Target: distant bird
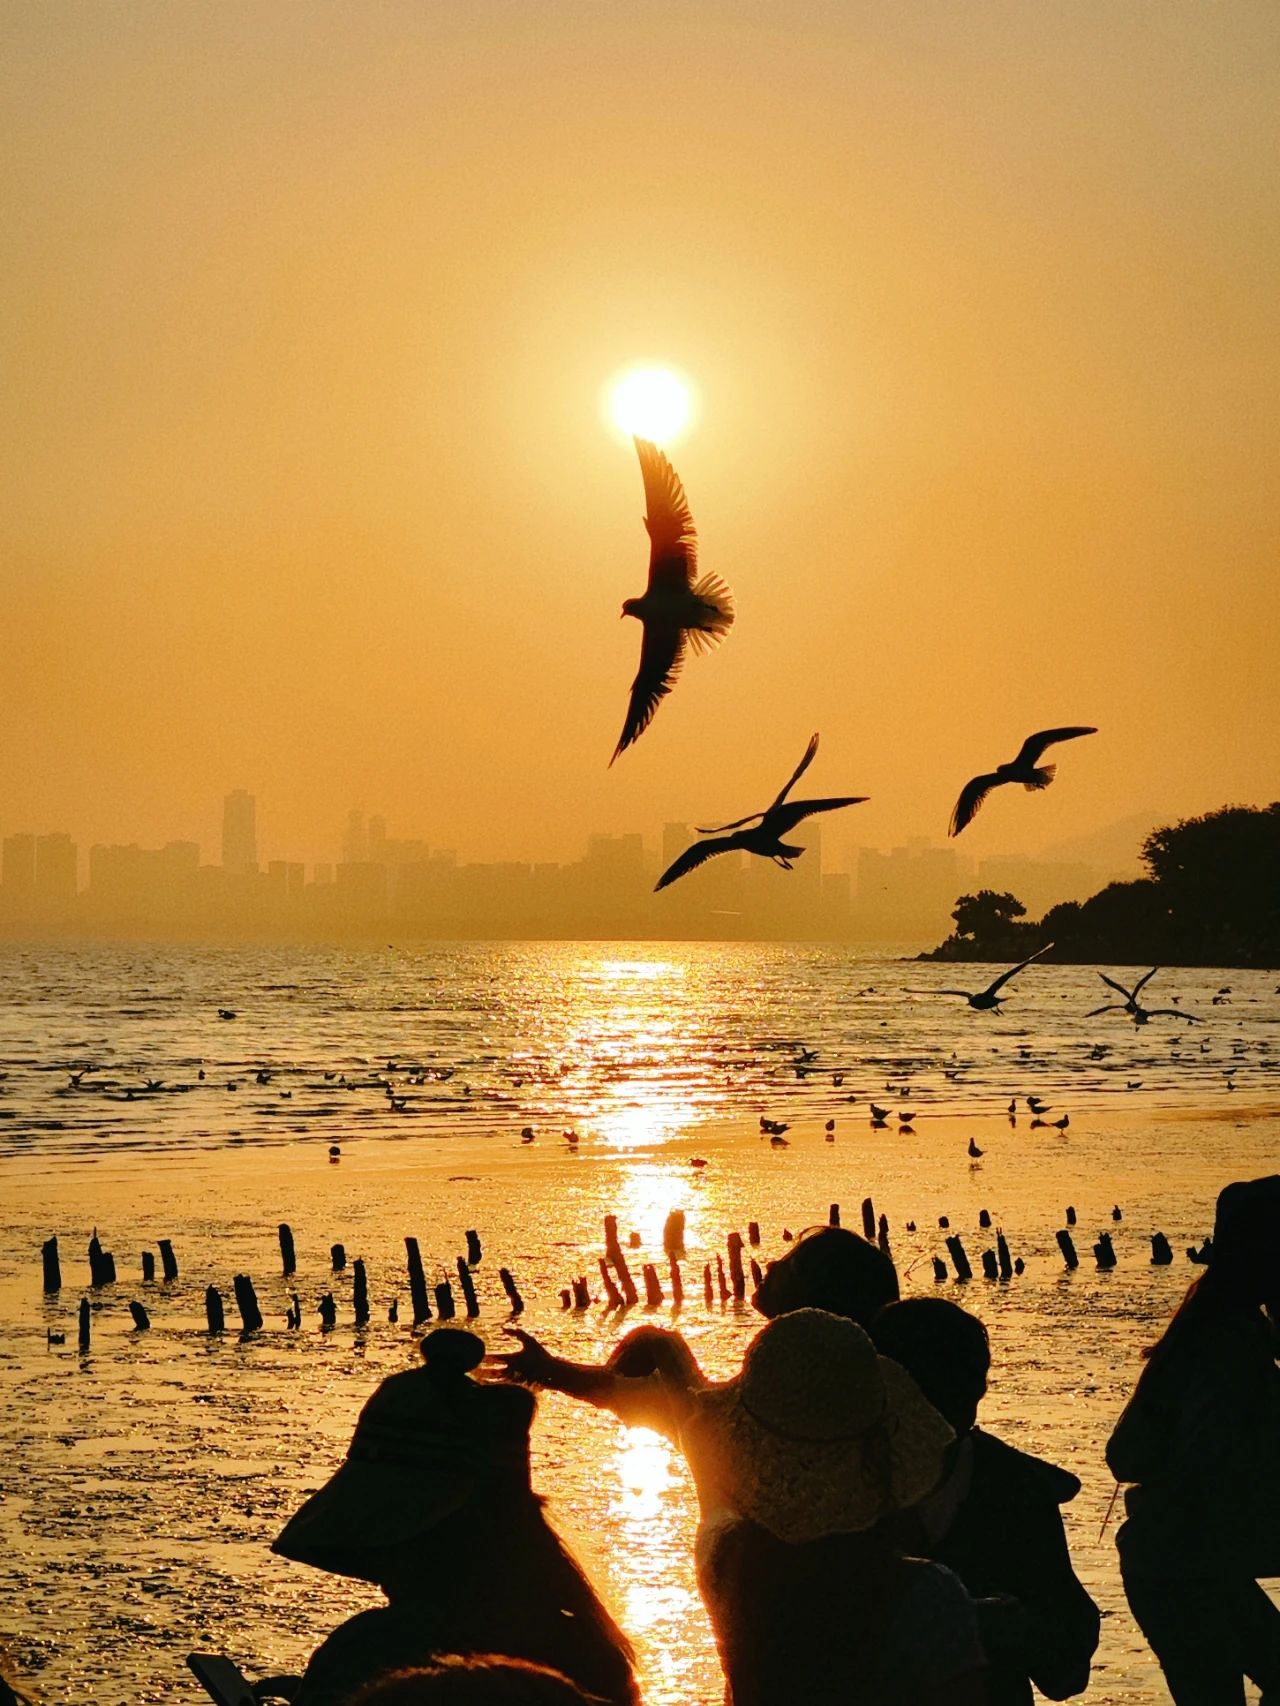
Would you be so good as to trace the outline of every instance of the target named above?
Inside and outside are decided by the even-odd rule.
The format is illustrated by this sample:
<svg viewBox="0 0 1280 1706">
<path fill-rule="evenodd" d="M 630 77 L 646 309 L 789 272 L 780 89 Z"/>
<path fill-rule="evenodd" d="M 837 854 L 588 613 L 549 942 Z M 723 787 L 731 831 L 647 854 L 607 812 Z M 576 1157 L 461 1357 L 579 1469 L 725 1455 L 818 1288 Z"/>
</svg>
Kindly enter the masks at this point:
<svg viewBox="0 0 1280 1706">
<path fill-rule="evenodd" d="M 570 1147 L 575 1147 L 579 1144 L 580 1138 L 575 1130 L 565 1131 L 564 1135 L 566 1142 Z"/>
<path fill-rule="evenodd" d="M 624 600 L 621 615 L 637 617 L 644 627 L 639 667 L 632 688 L 624 725 L 610 764 L 645 731 L 663 698 L 669 693 L 682 667 L 687 642 L 699 651 L 712 649 L 729 631 L 735 616 L 733 598 L 726 584 L 714 573 L 697 578 L 696 531 L 682 483 L 665 455 L 653 444 L 638 437 L 634 439 L 641 467 L 647 511 L 644 523 L 650 538 L 649 576 L 645 594 Z"/>
<path fill-rule="evenodd" d="M 1026 1098 L 1028 1108 L 1033 1114 L 1042 1115 L 1051 1110 L 1051 1105 L 1046 1104 L 1039 1098 L 1033 1095 Z"/>
<path fill-rule="evenodd" d="M 970 1158 L 975 1159 L 981 1158 L 985 1152 L 977 1145 L 974 1139 L 970 1137 L 967 1148 L 967 1152 Z"/>
<path fill-rule="evenodd" d="M 838 1088 L 842 1086 L 845 1080 L 845 1075 L 842 1071 L 841 1073 L 833 1073 L 832 1078 L 833 1086 Z"/>
<path fill-rule="evenodd" d="M 789 1122 L 778 1122 L 762 1116 L 760 1122 L 761 1134 L 773 1137 L 780 1136 L 789 1128 Z"/>
<path fill-rule="evenodd" d="M 1010 1118 L 1015 1118 L 1017 1113 L 1017 1102 L 1016 1097 L 1011 1099 L 1007 1109 L 1007 1112 Z"/>
<path fill-rule="evenodd" d="M 1086 1014 L 1087 1018 L 1118 1009 L 1135 1015 L 1139 1009 L 1138 996 L 1148 981 L 1157 974 L 1159 967 L 1153 967 L 1138 980 L 1131 990 L 1102 972 L 1097 973 L 1106 985 L 1124 997 L 1123 1005 L 1110 1004 Z"/>
<path fill-rule="evenodd" d="M 656 893 L 719 854 L 739 849 L 772 860 L 785 870 L 792 869 L 792 861 L 805 851 L 803 847 L 786 843 L 782 838 L 808 816 L 863 803 L 867 797 L 838 797 L 785 803 L 789 792 L 811 764 L 818 750 L 819 736 L 814 733 L 799 764 L 768 809 L 714 829 L 699 829 L 698 834 L 708 838 L 690 845 L 664 872 L 655 886 Z"/>
<path fill-rule="evenodd" d="M 1055 944 L 1049 943 L 1022 962 L 999 976 L 984 990 L 974 993 L 953 989 L 943 989 L 926 993 L 962 996 L 975 1011 L 986 1011 L 998 1009 L 1004 998 L 997 993 L 1015 976 L 1050 950 Z"/>
<path fill-rule="evenodd" d="M 1095 727 L 1071 726 L 1042 731 L 1027 737 L 1014 760 L 998 766 L 995 771 L 973 777 L 962 790 L 952 815 L 948 834 L 955 837 L 971 822 L 989 793 L 994 787 L 1008 783 L 1020 783 L 1029 791 L 1043 790 L 1054 780 L 1056 765 L 1038 767 L 1038 760 L 1050 745 L 1098 732 Z"/>
<path fill-rule="evenodd" d="M 1126 1086 L 1127 1090 L 1135 1090 L 1142 1087 L 1143 1081 L 1139 1080 L 1135 1080 L 1131 1081 L 1127 1081 Z"/>
<path fill-rule="evenodd" d="M 810 1064 L 817 1058 L 820 1051 L 816 1049 L 809 1049 L 799 1045 L 797 1055 L 797 1061 L 803 1064 Z"/>
<path fill-rule="evenodd" d="M 1061 1131 L 1065 1131 L 1068 1127 L 1070 1123 L 1068 1115 L 1064 1113 L 1056 1122 L 1047 1122 Z"/>
<path fill-rule="evenodd" d="M 233 1020 L 238 1016 L 235 1010 L 220 1008 L 218 1011 L 218 1016 L 220 1020 L 228 1021 Z"/>
<path fill-rule="evenodd" d="M 836 1122 L 834 1118 L 830 1118 L 825 1123 L 825 1130 L 829 1133 L 834 1133 L 836 1126 Z"/>
<path fill-rule="evenodd" d="M 695 1156 L 690 1158 L 690 1166 L 696 1169 L 700 1169 L 705 1167 L 709 1164 L 705 1158 Z"/>
<path fill-rule="evenodd" d="M 530 1126 L 526 1125 L 521 1132 L 521 1142 L 524 1144 L 532 1143 L 535 1139 L 535 1134 L 534 1129 Z"/>
<path fill-rule="evenodd" d="M 880 1123 L 886 1122 L 890 1116 L 891 1110 L 886 1108 L 882 1108 L 873 1103 L 869 1103 L 869 1110 L 873 1121 Z"/>
<path fill-rule="evenodd" d="M 1122 1211 L 1119 1205 L 1114 1205 L 1111 1213 L 1111 1217 L 1116 1223 L 1122 1220 Z"/>
<path fill-rule="evenodd" d="M 914 1111 L 903 1112 L 901 1110 L 898 1115 L 898 1119 L 901 1124 L 905 1126 L 910 1125 L 917 1116 Z"/>
</svg>

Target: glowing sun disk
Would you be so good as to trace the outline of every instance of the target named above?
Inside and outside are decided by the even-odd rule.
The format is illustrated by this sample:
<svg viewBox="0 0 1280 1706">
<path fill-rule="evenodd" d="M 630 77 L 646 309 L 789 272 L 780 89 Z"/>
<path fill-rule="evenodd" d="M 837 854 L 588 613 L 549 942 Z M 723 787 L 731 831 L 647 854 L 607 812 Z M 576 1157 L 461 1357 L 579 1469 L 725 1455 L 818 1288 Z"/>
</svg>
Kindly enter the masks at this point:
<svg viewBox="0 0 1280 1706">
<path fill-rule="evenodd" d="M 612 420 L 621 431 L 668 446 L 686 430 L 692 413 L 692 393 L 688 382 L 670 368 L 645 366 L 629 369 L 614 381 L 609 392 L 609 407 Z"/>
</svg>

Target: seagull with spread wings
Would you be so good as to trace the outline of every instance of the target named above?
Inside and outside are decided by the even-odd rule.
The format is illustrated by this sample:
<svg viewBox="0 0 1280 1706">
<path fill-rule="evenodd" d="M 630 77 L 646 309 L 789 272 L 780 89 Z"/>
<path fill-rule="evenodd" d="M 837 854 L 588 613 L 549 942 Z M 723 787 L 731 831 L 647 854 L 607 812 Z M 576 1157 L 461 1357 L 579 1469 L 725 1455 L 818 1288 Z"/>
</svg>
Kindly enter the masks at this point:
<svg viewBox="0 0 1280 1706">
<path fill-rule="evenodd" d="M 1123 1005 L 1110 1004 L 1091 1011 L 1085 1017 L 1091 1017 L 1114 1010 L 1124 1011 L 1132 1016 L 1138 1012 L 1140 1005 L 1138 997 L 1147 982 L 1157 974 L 1159 967 L 1154 967 L 1138 980 L 1131 990 L 1105 974 L 1098 973 L 1103 982 L 1110 988 L 1124 997 Z"/>
<path fill-rule="evenodd" d="M 984 990 L 977 992 L 969 992 L 956 989 L 946 989 L 924 992 L 963 997 L 974 1010 L 983 1011 L 996 1010 L 1005 999 L 998 993 L 1012 978 L 1050 950 L 1055 944 L 1049 943 L 1022 962 L 999 976 Z"/>
<path fill-rule="evenodd" d="M 792 861 L 804 852 L 804 847 L 786 843 L 782 838 L 808 816 L 862 803 L 867 797 L 839 797 L 788 802 L 787 795 L 814 760 L 820 737 L 814 733 L 797 768 L 768 808 L 715 829 L 699 829 L 698 834 L 709 838 L 693 844 L 670 865 L 656 884 L 655 892 L 669 885 L 718 854 L 740 850 L 771 859 L 783 869 L 792 870 Z"/>
<path fill-rule="evenodd" d="M 991 790 L 1006 783 L 1020 783 L 1029 791 L 1039 791 L 1049 786 L 1055 777 L 1056 765 L 1040 766 L 1038 761 L 1050 745 L 1098 732 L 1094 727 L 1070 726 L 1040 731 L 1027 737 L 1014 760 L 998 766 L 995 771 L 974 777 L 963 788 L 952 815 L 948 833 L 955 837 L 971 822 Z"/>
<path fill-rule="evenodd" d="M 710 650 L 726 635 L 734 620 L 734 602 L 728 587 L 714 572 L 698 576 L 696 532 L 683 485 L 665 454 L 652 443 L 637 437 L 635 442 L 642 473 L 647 511 L 644 521 L 650 540 L 649 581 L 644 595 L 624 600 L 621 615 L 637 617 L 644 627 L 639 666 L 632 688 L 624 725 L 610 764 L 644 732 L 681 670 L 687 644 L 697 651 Z"/>
</svg>

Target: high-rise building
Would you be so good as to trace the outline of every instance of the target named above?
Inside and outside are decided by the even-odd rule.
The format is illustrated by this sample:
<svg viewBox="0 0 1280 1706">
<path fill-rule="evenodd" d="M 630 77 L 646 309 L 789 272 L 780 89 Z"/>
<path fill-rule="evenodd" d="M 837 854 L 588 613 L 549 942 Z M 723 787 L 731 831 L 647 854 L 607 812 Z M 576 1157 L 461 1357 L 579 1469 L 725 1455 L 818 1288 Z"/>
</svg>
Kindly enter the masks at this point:
<svg viewBox="0 0 1280 1706">
<path fill-rule="evenodd" d="M 51 900 L 70 900 L 77 893 L 77 848 L 68 833 L 52 833 L 35 838 L 34 884 L 37 894 Z"/>
<path fill-rule="evenodd" d="M 343 838 L 341 864 L 357 864 L 366 862 L 369 856 L 369 841 L 366 829 L 364 815 L 361 811 L 354 809 L 348 813 L 347 828 Z"/>
<path fill-rule="evenodd" d="M 222 866 L 225 871 L 236 874 L 255 872 L 257 867 L 256 818 L 256 801 L 254 796 L 238 788 L 224 798 L 222 832 Z"/>
</svg>

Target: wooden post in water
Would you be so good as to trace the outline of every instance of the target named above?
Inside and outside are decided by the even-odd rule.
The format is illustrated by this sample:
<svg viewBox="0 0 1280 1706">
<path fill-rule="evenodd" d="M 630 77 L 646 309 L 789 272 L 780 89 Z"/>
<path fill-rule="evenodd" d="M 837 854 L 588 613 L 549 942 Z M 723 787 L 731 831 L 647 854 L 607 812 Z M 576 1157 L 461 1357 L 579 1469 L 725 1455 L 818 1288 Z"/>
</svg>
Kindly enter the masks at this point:
<svg viewBox="0 0 1280 1706">
<path fill-rule="evenodd" d="M 1098 1268 L 1103 1271 L 1111 1270 L 1116 1266 L 1117 1260 L 1112 1243 L 1111 1235 L 1104 1231 L 1099 1234 L 1097 1240 L 1093 1246 L 1093 1252 Z"/>
<path fill-rule="evenodd" d="M 735 1300 L 740 1301 L 745 1297 L 745 1279 L 743 1265 L 743 1240 L 740 1233 L 733 1231 L 728 1234 L 727 1245 L 732 1286 L 732 1295 Z"/>
<path fill-rule="evenodd" d="M 606 1257 L 599 1257 L 599 1269 L 605 1292 L 606 1302 L 606 1310 L 621 1309 L 625 1307 L 623 1298 L 614 1280 Z"/>
<path fill-rule="evenodd" d="M 336 1273 L 344 1271 L 347 1264 L 347 1257 L 344 1244 L 339 1242 L 331 1245 L 331 1270 Z"/>
<path fill-rule="evenodd" d="M 288 1330 L 293 1331 L 301 1328 L 302 1320 L 302 1313 L 300 1300 L 297 1291 L 289 1291 L 288 1296 L 288 1302 L 286 1310 L 286 1326 Z"/>
<path fill-rule="evenodd" d="M 336 1303 L 332 1293 L 324 1293 L 321 1298 L 318 1305 L 322 1331 L 330 1331 L 336 1325 L 337 1311 Z"/>
<path fill-rule="evenodd" d="M 1158 1231 L 1151 1236 L 1151 1244 L 1152 1250 L 1151 1261 L 1152 1265 L 1170 1265 L 1173 1260 L 1173 1253 L 1167 1238 L 1162 1231 Z"/>
<path fill-rule="evenodd" d="M 283 1275 L 287 1278 L 296 1272 L 296 1258 L 293 1233 L 288 1223 L 280 1223 L 278 1227 L 278 1236 L 282 1262 Z"/>
<path fill-rule="evenodd" d="M 223 1333 L 225 1326 L 225 1316 L 222 1295 L 215 1286 L 211 1285 L 206 1289 L 205 1298 L 207 1329 L 210 1334 Z"/>
<path fill-rule="evenodd" d="M 441 1321 L 453 1319 L 456 1314 L 456 1307 L 450 1282 L 446 1279 L 433 1287 L 437 1313 Z"/>
<path fill-rule="evenodd" d="M 876 1218 L 872 1198 L 868 1197 L 863 1200 L 861 1207 L 863 1235 L 868 1242 L 874 1243 L 876 1239 Z"/>
<path fill-rule="evenodd" d="M 370 1317 L 370 1311 L 366 1265 L 362 1258 L 357 1258 L 353 1265 L 353 1302 L 356 1327 L 366 1326 Z"/>
<path fill-rule="evenodd" d="M 760 1246 L 760 1230 L 758 1222 L 752 1220 L 748 1226 L 748 1241 L 750 1246 L 754 1248 Z"/>
<path fill-rule="evenodd" d="M 91 1308 L 87 1297 L 82 1297 L 79 1307 L 78 1318 L 78 1349 L 81 1354 L 86 1354 L 90 1351 L 91 1339 Z"/>
<path fill-rule="evenodd" d="M 572 1281 L 573 1307 L 578 1311 L 584 1311 L 590 1308 L 592 1301 L 585 1276 L 579 1276 Z"/>
<path fill-rule="evenodd" d="M 946 1240 L 946 1246 L 951 1256 L 958 1280 L 967 1281 L 972 1278 L 972 1270 L 962 1242 L 958 1235 L 952 1234 Z"/>
<path fill-rule="evenodd" d="M 136 1330 L 140 1332 L 148 1330 L 151 1324 L 148 1314 L 144 1306 L 139 1301 L 130 1301 L 129 1308 Z"/>
<path fill-rule="evenodd" d="M 892 1255 L 889 1238 L 889 1228 L 887 1215 L 881 1214 L 878 1221 L 877 1238 L 878 1247 L 888 1260 L 892 1260 Z"/>
<path fill-rule="evenodd" d="M 104 1250 L 95 1229 L 88 1246 L 88 1257 L 90 1268 L 90 1284 L 94 1287 L 100 1287 L 114 1278 L 114 1267 L 109 1256 Z"/>
<path fill-rule="evenodd" d="M 154 1253 L 149 1250 L 144 1250 L 141 1255 L 142 1277 L 144 1283 L 154 1282 L 155 1274 L 155 1260 Z"/>
<path fill-rule="evenodd" d="M 709 1308 L 713 1305 L 714 1297 L 711 1267 L 709 1263 L 704 1265 L 703 1274 L 704 1304 Z"/>
<path fill-rule="evenodd" d="M 982 1252 L 981 1257 L 984 1279 L 995 1281 L 998 1277 L 998 1267 L 996 1253 L 991 1249 L 987 1249 Z"/>
<path fill-rule="evenodd" d="M 455 1260 L 459 1283 L 463 1297 L 465 1314 L 468 1319 L 475 1319 L 480 1313 L 475 1287 L 467 1260 L 460 1256 Z"/>
<path fill-rule="evenodd" d="M 720 1304 L 727 1302 L 729 1295 L 729 1290 L 726 1280 L 724 1265 L 721 1255 L 717 1252 L 715 1259 L 717 1279 L 717 1288 Z"/>
<path fill-rule="evenodd" d="M 178 1277 L 178 1266 L 171 1241 L 166 1239 L 162 1239 L 157 1242 L 161 1258 L 163 1281 L 170 1282 Z"/>
<path fill-rule="evenodd" d="M 841 1223 L 840 1218 L 840 1206 L 838 1202 L 832 1202 L 829 1207 L 829 1225 L 833 1227 L 839 1227 Z"/>
<path fill-rule="evenodd" d="M 655 1265 L 650 1263 L 644 1263 L 642 1267 L 642 1275 L 645 1287 L 646 1307 L 650 1309 L 656 1309 L 662 1305 L 664 1298 Z"/>
<path fill-rule="evenodd" d="M 478 1265 L 482 1259 L 482 1248 L 480 1239 L 477 1231 L 472 1229 L 465 1232 L 465 1238 L 467 1247 L 466 1258 L 467 1264 L 472 1267 Z"/>
<path fill-rule="evenodd" d="M 559 1293 L 560 1302 L 562 1310 L 569 1310 L 572 1305 L 572 1298 L 570 1290 L 562 1288 Z"/>
<path fill-rule="evenodd" d="M 935 1256 L 932 1259 L 933 1274 L 935 1282 L 940 1283 L 945 1282 L 947 1278 L 947 1271 L 946 1264 L 939 1257 Z"/>
<path fill-rule="evenodd" d="M 1069 1231 L 1064 1228 L 1057 1232 L 1056 1239 L 1063 1257 L 1066 1268 L 1072 1270 L 1078 1268 L 1079 1262 L 1077 1253 Z"/>
<path fill-rule="evenodd" d="M 242 1321 L 242 1331 L 247 1334 L 261 1330 L 264 1323 L 258 1304 L 254 1287 L 250 1276 L 241 1274 L 234 1276 L 233 1282 L 236 1301 Z"/>
<path fill-rule="evenodd" d="M 499 1279 L 511 1305 L 511 1312 L 513 1316 L 518 1316 L 524 1312 L 524 1302 L 511 1272 L 507 1267 L 499 1267 Z"/>
<path fill-rule="evenodd" d="M 412 1325 L 416 1327 L 431 1320 L 432 1314 L 418 1241 L 415 1237 L 405 1237 L 408 1279 L 411 1296 L 412 1314 Z"/>
<path fill-rule="evenodd" d="M 671 1287 L 673 1307 L 677 1309 L 681 1307 L 684 1295 L 682 1277 L 679 1262 L 675 1256 L 670 1256 L 669 1261 L 669 1278 Z"/>
<path fill-rule="evenodd" d="M 55 1293 L 60 1291 L 62 1282 L 57 1236 L 55 1235 L 42 1243 L 43 1289 L 45 1293 Z"/>
<path fill-rule="evenodd" d="M 763 1274 L 758 1261 L 753 1257 L 750 1261 L 750 1270 L 753 1286 L 758 1292 L 763 1283 Z"/>
<path fill-rule="evenodd" d="M 997 1254 L 1000 1279 L 1009 1280 L 1013 1275 L 1013 1266 L 1007 1241 L 1002 1230 L 997 1230 Z"/>
<path fill-rule="evenodd" d="M 1074 1206 L 1068 1205 L 1065 1212 L 1065 1218 L 1067 1226 L 1070 1227 L 1077 1225 L 1077 1216 Z"/>
<path fill-rule="evenodd" d="M 989 1209 L 984 1208 L 979 1211 L 978 1224 L 981 1229 L 991 1229 L 992 1220 Z"/>
<path fill-rule="evenodd" d="M 669 1261 L 679 1261 L 685 1257 L 685 1214 L 683 1210 L 672 1210 L 666 1218 L 663 1235 L 663 1247 Z"/>
</svg>

